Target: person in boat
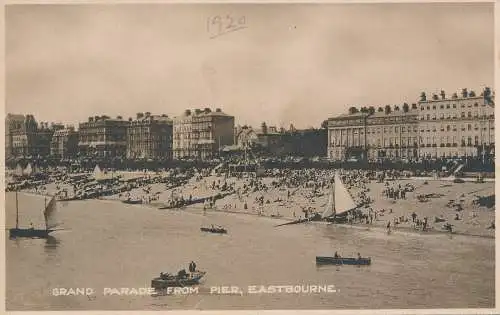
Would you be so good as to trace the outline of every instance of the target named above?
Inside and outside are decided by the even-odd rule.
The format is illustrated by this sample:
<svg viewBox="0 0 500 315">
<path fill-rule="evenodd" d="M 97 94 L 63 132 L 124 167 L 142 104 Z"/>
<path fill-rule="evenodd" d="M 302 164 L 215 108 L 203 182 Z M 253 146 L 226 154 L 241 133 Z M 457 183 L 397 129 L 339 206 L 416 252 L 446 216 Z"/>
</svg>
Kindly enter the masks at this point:
<svg viewBox="0 0 500 315">
<path fill-rule="evenodd" d="M 33 230 L 34 230 L 34 227 L 32 222 L 30 222 L 30 229 Z"/>
<path fill-rule="evenodd" d="M 361 260 L 361 256 L 359 252 L 357 255 L 357 259 L 360 260 Z"/>
<path fill-rule="evenodd" d="M 196 263 L 195 265 L 194 261 L 191 261 L 189 265 L 189 270 L 192 274 L 193 273 L 196 271 Z"/>
</svg>

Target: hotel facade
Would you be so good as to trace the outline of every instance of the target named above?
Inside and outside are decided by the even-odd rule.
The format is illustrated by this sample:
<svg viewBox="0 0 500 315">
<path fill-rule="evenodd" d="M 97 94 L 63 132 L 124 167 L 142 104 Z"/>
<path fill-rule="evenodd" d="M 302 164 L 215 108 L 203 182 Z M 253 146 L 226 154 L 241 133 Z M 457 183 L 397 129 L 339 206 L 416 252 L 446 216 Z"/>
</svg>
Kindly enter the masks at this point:
<svg viewBox="0 0 500 315">
<path fill-rule="evenodd" d="M 198 109 L 194 111 L 186 110 L 182 116 L 174 118 L 173 127 L 173 155 L 174 159 L 180 159 L 185 158 L 201 160 L 206 160 L 215 158 L 219 156 L 222 147 L 234 144 L 234 117 L 227 114 L 218 109 L 213 111 L 206 107 L 204 110 Z"/>
<path fill-rule="evenodd" d="M 479 97 L 463 88 L 461 95 L 455 93 L 450 97 L 446 97 L 445 91 L 441 91 L 440 95 L 435 94 L 428 100 L 425 92 L 421 94 L 419 102 L 409 105 L 405 103 L 401 106 L 386 107 L 358 112 L 353 110 L 347 114 L 328 119 L 328 158 L 336 162 L 354 157 L 371 161 L 382 159 L 402 159 L 413 160 L 435 158 L 474 157 L 494 154 L 494 94 L 486 87 Z"/>
<path fill-rule="evenodd" d="M 135 120 L 131 120 L 127 130 L 127 159 L 159 159 L 172 160 L 172 131 L 173 121 L 166 115 L 152 115 L 148 112 L 144 113 L 138 113 Z"/>
</svg>

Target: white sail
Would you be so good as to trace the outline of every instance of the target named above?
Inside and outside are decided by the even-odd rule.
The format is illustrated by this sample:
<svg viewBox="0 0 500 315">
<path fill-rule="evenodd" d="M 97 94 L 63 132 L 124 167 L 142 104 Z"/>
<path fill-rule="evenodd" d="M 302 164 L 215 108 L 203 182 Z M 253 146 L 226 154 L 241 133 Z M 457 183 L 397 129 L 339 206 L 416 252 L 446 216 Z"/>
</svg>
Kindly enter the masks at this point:
<svg viewBox="0 0 500 315">
<path fill-rule="evenodd" d="M 94 179 L 97 180 L 101 179 L 103 175 L 102 171 L 101 170 L 97 164 L 94 169 L 93 176 L 94 174 Z"/>
<path fill-rule="evenodd" d="M 325 218 L 333 215 L 334 213 L 334 194 L 333 185 L 332 188 L 331 187 L 330 192 L 328 200 L 325 211 L 323 212 L 322 217 Z"/>
<path fill-rule="evenodd" d="M 335 176 L 334 202 L 335 213 L 338 215 L 353 209 L 357 207 L 357 206 L 349 192 L 345 186 L 342 182 L 338 173 L 336 173 Z"/>
<path fill-rule="evenodd" d="M 44 211 L 44 215 L 46 223 L 46 227 L 47 229 L 51 229 L 57 226 L 58 224 L 55 217 L 56 213 L 57 206 L 57 202 L 54 195 L 49 202 L 46 207 Z"/>
<path fill-rule="evenodd" d="M 29 176 L 31 175 L 33 170 L 32 169 L 31 163 L 29 163 L 25 169 L 24 168 L 23 174 Z"/>
<path fill-rule="evenodd" d="M 15 173 L 13 173 L 17 176 L 22 176 L 23 174 L 23 170 L 22 168 L 18 163 L 15 170 Z"/>
</svg>

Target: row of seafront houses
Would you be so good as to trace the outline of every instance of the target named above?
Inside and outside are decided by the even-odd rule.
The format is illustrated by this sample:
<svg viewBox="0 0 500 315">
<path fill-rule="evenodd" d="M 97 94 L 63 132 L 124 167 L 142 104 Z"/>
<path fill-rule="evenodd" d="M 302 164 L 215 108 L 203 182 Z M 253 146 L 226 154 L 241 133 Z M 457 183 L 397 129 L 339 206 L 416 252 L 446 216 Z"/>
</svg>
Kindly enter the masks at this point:
<svg viewBox="0 0 500 315">
<path fill-rule="evenodd" d="M 217 158 L 222 154 L 229 154 L 246 150 L 259 148 L 263 151 L 277 155 L 293 154 L 291 155 L 326 156 L 326 129 L 317 129 L 295 130 L 292 125 L 290 130 L 278 129 L 263 123 L 260 131 L 244 125 L 235 127 L 235 118 L 219 109 L 206 109 L 187 110 L 181 115 L 172 119 L 165 115 L 153 115 L 149 112 L 137 114 L 135 119 L 130 118 L 126 120 L 119 116 L 112 118 L 108 116 L 99 116 L 89 117 L 87 121 L 79 124 L 79 129 L 58 124 L 37 123 L 33 115 L 22 115 L 6 114 L 6 159 L 38 157 L 51 157 L 57 159 L 71 159 L 82 157 L 109 159 L 115 158 L 137 160 L 180 160 L 184 159 L 201 160 L 211 160 Z"/>
<path fill-rule="evenodd" d="M 191 159 L 196 160 L 210 160 L 227 153 L 250 150 L 258 150 L 276 156 L 287 156 L 323 157 L 333 161 L 352 159 L 360 160 L 401 159 L 409 160 L 460 157 L 492 157 L 494 153 L 494 93 L 486 87 L 479 95 L 464 88 L 460 94 L 454 93 L 448 98 L 444 91 L 429 98 L 423 92 L 418 102 L 397 106 L 350 108 L 348 113 L 325 120 L 319 129 L 296 130 L 292 125 L 289 130 L 268 126 L 264 123 L 258 128 L 235 126 L 235 118 L 217 109 L 213 111 L 209 108 L 186 111 L 181 115 L 172 119 L 165 115 L 153 115 L 149 113 L 138 113 L 135 119 L 126 120 L 121 117 L 95 116 L 79 124 L 79 130 L 57 124 L 37 123 L 32 115 L 18 115 L 8 114 L 6 118 L 6 158 L 27 157 L 53 157 L 59 159 L 71 159 L 76 157 L 171 160 Z"/>
</svg>

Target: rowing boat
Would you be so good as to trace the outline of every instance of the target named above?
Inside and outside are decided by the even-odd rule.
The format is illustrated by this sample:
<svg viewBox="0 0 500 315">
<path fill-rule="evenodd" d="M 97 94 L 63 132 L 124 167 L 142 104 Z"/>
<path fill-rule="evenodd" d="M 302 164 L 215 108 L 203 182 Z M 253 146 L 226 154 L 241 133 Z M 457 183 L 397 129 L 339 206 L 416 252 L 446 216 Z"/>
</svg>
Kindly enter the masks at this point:
<svg viewBox="0 0 500 315">
<path fill-rule="evenodd" d="M 227 234 L 227 230 L 223 228 L 207 228 L 203 227 L 199 229 L 203 232 L 207 232 L 221 234 Z"/>
<path fill-rule="evenodd" d="M 188 274 L 187 276 L 183 277 L 171 275 L 165 275 L 152 279 L 151 287 L 157 290 L 164 289 L 171 287 L 181 287 L 190 286 L 198 284 L 201 279 L 207 273 L 203 271 L 198 271 Z"/>
<path fill-rule="evenodd" d="M 316 256 L 316 264 L 323 264 L 344 265 L 371 265 L 371 258 L 339 258 L 324 256 Z"/>
</svg>

